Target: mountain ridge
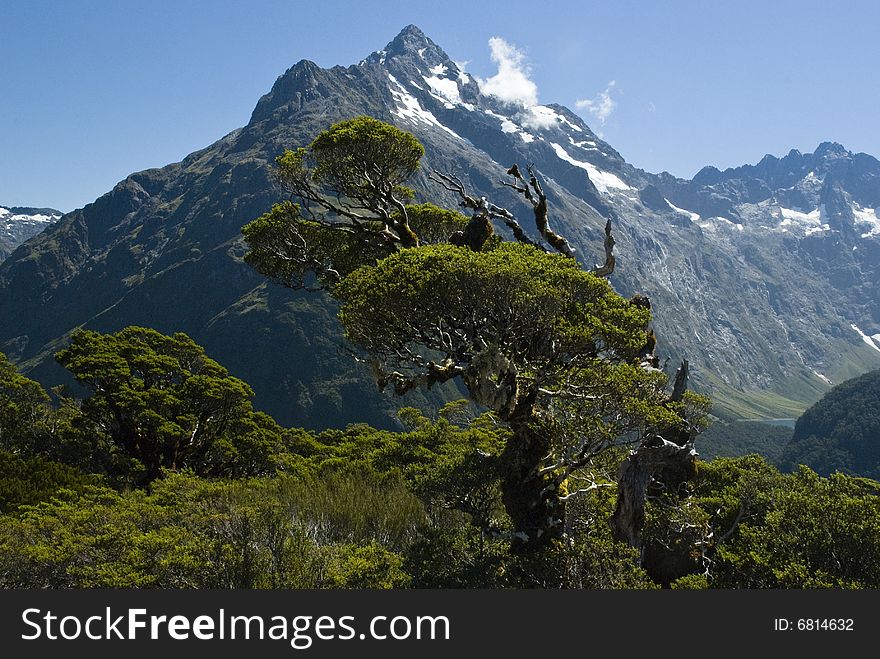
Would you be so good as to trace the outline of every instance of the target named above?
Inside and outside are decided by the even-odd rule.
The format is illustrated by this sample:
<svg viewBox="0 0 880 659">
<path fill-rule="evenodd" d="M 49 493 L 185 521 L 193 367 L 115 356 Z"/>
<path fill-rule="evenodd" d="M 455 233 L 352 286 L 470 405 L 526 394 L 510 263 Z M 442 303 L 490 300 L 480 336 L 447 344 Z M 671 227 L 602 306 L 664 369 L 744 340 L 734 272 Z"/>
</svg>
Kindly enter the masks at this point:
<svg viewBox="0 0 880 659">
<path fill-rule="evenodd" d="M 281 196 L 273 187 L 272 162 L 284 149 L 304 145 L 333 122 L 365 113 L 412 131 L 426 146 L 425 166 L 412 182 L 419 196 L 455 208 L 457 198 L 428 181 L 429 170 L 458 174 L 470 190 L 527 217 L 520 199 L 500 184 L 510 163 L 534 163 L 545 181 L 554 224 L 572 241 L 587 268 L 600 259 L 604 222 L 613 218 L 619 266 L 611 281 L 625 296 L 639 291 L 652 297 L 663 354 L 691 359 L 698 387 L 717 397 L 719 413 L 735 416 L 796 416 L 835 382 L 880 364 L 880 355 L 850 325 L 872 336 L 880 331 L 878 289 L 880 242 L 872 223 L 880 197 L 880 173 L 873 158 L 826 147 L 820 155 L 795 152 L 768 160 L 688 180 L 636 169 L 564 105 L 514 105 L 482 93 L 476 82 L 417 28 L 409 25 L 385 47 L 356 64 L 325 69 L 303 59 L 283 73 L 255 106 L 249 123 L 177 163 L 132 174 L 96 201 L 68 215 L 0 266 L 0 307 L 20 310 L 0 320 L 0 348 L 45 384 L 56 384 L 62 376 L 50 356 L 79 325 L 111 332 L 127 324 L 146 324 L 164 332 L 187 331 L 222 363 L 254 386 L 258 404 L 284 423 L 319 426 L 359 421 L 393 426 L 395 408 L 404 404 L 434 405 L 457 391 L 422 392 L 405 402 L 382 395 L 341 350 L 332 301 L 272 287 L 243 265 L 239 227 L 267 210 Z M 794 179 L 809 162 L 817 167 Z"/>
<path fill-rule="evenodd" d="M 58 220 L 62 216 L 61 212 L 51 208 L 23 207 L 11 206 L 7 207 L 0 205 L 0 263 L 6 258 L 20 245 L 44 229 L 50 224 Z"/>
</svg>

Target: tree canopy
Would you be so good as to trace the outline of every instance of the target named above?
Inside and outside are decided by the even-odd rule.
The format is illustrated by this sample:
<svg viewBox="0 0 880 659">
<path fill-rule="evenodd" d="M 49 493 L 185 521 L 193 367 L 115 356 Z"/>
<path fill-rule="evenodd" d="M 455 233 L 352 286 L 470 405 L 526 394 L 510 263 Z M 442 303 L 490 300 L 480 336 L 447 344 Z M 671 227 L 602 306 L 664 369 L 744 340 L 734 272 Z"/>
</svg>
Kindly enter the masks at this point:
<svg viewBox="0 0 880 659">
<path fill-rule="evenodd" d="M 109 445 L 124 455 L 88 413 L 86 402 L 65 396 L 56 408 L 39 386 L 7 363 L 0 382 L 8 393 L 12 382 L 30 393 L 22 399 L 39 405 L 36 428 L 7 425 L 0 446 L 0 587 L 344 588 L 459 587 L 676 588 L 876 588 L 880 582 L 880 482 L 838 474 L 825 479 L 806 468 L 784 475 L 758 456 L 700 462 L 685 484 L 671 489 L 669 474 L 660 470 L 648 485 L 638 549 L 617 540 L 609 521 L 628 489 L 613 474 L 649 459 L 650 452 L 613 445 L 595 454 L 583 469 L 573 471 L 556 493 L 564 499 L 566 542 L 548 542 L 541 552 L 510 552 L 510 532 L 524 500 L 507 480 L 518 429 L 494 411 L 477 413 L 468 401 L 449 402 L 434 418 L 409 407 L 398 412 L 404 431 L 380 430 L 361 424 L 316 433 L 288 428 L 264 448 L 263 463 L 275 467 L 268 473 L 229 468 L 244 445 L 232 435 L 226 436 L 233 449 L 199 464 L 193 453 L 184 467 L 162 470 L 162 479 L 125 478 L 76 452 L 86 442 Z M 559 400 L 551 397 L 549 435 L 560 452 L 576 435 L 565 436 Z M 130 379 L 133 366 L 104 354 L 104 367 L 93 365 L 95 377 L 109 371 Z M 164 395 L 147 400 L 157 414 L 167 414 Z M 175 345 L 175 337 L 157 336 L 144 342 Z M 150 351 L 133 338 L 122 351 Z M 185 354 L 201 354 L 182 338 Z M 171 373 L 181 366 L 167 361 Z"/>
<path fill-rule="evenodd" d="M 94 430 L 95 437 L 105 437 L 110 450 L 133 462 L 127 467 L 141 474 L 140 478 L 150 481 L 158 477 L 163 469 L 194 469 L 197 473 L 260 474 L 272 469 L 269 458 L 273 444 L 279 441 L 280 429 L 271 418 L 252 409 L 250 399 L 253 395 L 251 388 L 205 354 L 203 349 L 183 333 L 167 336 L 148 328 L 129 327 L 110 335 L 84 330 L 74 333 L 69 346 L 57 353 L 56 359 L 93 393 L 81 403 L 79 422 Z"/>
<path fill-rule="evenodd" d="M 20 453 L 29 454 L 34 451 L 39 440 L 40 429 L 47 415 L 49 398 L 40 384 L 20 374 L 4 354 L 0 353 L 0 447 Z"/>
<path fill-rule="evenodd" d="M 663 456 L 632 468 L 634 491 L 615 517 L 624 537 L 636 544 L 644 502 L 642 482 L 672 459 L 692 463 L 691 446 L 698 414 L 686 415 L 686 363 L 671 395 L 665 391 L 666 376 L 657 366 L 649 303 L 642 295 L 626 301 L 603 279 L 615 269 L 610 219 L 605 228 L 605 263 L 588 273 L 578 265 L 572 245 L 550 227 L 550 209 L 539 174 L 530 167 L 525 176 L 515 164 L 502 183 L 518 192 L 530 207 L 538 239 L 529 235 L 513 212 L 471 195 L 456 176 L 432 171 L 431 179 L 458 196 L 471 218 L 429 205 L 411 206 L 412 191 L 404 187 L 420 165 L 423 149 L 412 135 L 366 116 L 332 125 L 306 147 L 284 153 L 277 160 L 279 182 L 292 198 L 243 228 L 249 251 L 245 260 L 266 276 L 293 288 L 323 288 L 341 302 L 340 317 L 347 339 L 371 367 L 379 387 L 391 385 L 396 393 L 458 378 L 474 402 L 490 411 L 513 432 L 498 462 L 505 507 L 512 521 L 512 546 L 533 550 L 565 535 L 565 506 L 570 478 L 586 474 L 594 457 L 616 443 L 629 443 Z M 503 223 L 516 242 L 505 241 L 492 222 Z M 687 467 L 677 473 L 686 479 Z"/>
</svg>

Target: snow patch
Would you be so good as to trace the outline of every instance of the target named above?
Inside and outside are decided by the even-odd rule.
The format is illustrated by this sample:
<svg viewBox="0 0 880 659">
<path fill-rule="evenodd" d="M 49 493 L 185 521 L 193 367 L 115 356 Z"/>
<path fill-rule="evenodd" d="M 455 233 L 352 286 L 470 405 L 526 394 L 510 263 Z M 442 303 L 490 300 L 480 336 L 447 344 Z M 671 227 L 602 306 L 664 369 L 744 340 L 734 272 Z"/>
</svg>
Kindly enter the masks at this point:
<svg viewBox="0 0 880 659">
<path fill-rule="evenodd" d="M 444 125 L 429 111 L 422 108 L 418 100 L 408 92 L 404 86 L 392 75 L 388 73 L 388 77 L 394 86 L 389 89 L 396 103 L 396 108 L 390 112 L 396 116 L 417 123 L 421 123 L 436 127 L 463 141 L 465 141 L 462 137 Z"/>
<path fill-rule="evenodd" d="M 8 225 L 15 223 L 38 224 L 45 224 L 54 222 L 62 216 L 59 214 L 48 215 L 40 213 L 36 213 L 32 215 L 26 214 L 14 214 L 8 209 L 0 207 L 0 218 L 4 218 L 4 222 Z"/>
<path fill-rule="evenodd" d="M 426 49 L 427 48 L 422 48 L 417 50 L 418 54 L 420 58 L 424 58 L 424 53 Z"/>
<path fill-rule="evenodd" d="M 471 82 L 471 77 L 466 73 L 465 69 L 469 61 L 464 61 L 460 62 L 458 61 L 454 61 L 455 69 L 457 73 L 458 78 L 461 83 L 466 85 Z"/>
<path fill-rule="evenodd" d="M 830 225 L 822 222 L 824 214 L 824 208 L 821 206 L 807 213 L 800 211 L 779 206 L 778 211 L 771 211 L 771 216 L 781 219 L 776 229 L 782 232 L 786 232 L 790 229 L 804 229 L 804 235 L 807 236 L 831 231 Z"/>
<path fill-rule="evenodd" d="M 485 114 L 497 119 L 501 122 L 501 130 L 505 133 L 518 133 L 522 128 L 507 117 L 489 110 L 484 110 Z"/>
<path fill-rule="evenodd" d="M 819 378 L 827 384 L 829 385 L 833 385 L 833 382 L 826 376 L 822 374 L 815 370 L 811 371 Z"/>
<path fill-rule="evenodd" d="M 557 115 L 561 121 L 567 125 L 573 130 L 577 132 L 583 132 L 581 128 L 570 121 L 562 115 Z"/>
<path fill-rule="evenodd" d="M 590 140 L 576 141 L 569 135 L 569 140 L 572 145 L 579 148 L 586 150 L 592 150 L 599 151 L 598 147 L 597 147 L 595 142 Z"/>
<path fill-rule="evenodd" d="M 518 132 L 519 128 L 517 125 L 507 118 L 502 118 L 501 128 L 502 132 L 507 133 L 514 133 Z"/>
<path fill-rule="evenodd" d="M 440 78 L 436 76 L 429 77 L 423 76 L 424 81 L 445 101 L 445 106 L 449 109 L 453 108 L 455 104 L 461 104 L 461 99 L 457 83 L 453 80 L 445 78 Z"/>
<path fill-rule="evenodd" d="M 852 329 L 856 331 L 865 343 L 874 349 L 880 352 L 880 334 L 872 336 L 866 335 L 856 324 L 851 324 Z"/>
<path fill-rule="evenodd" d="M 675 211 L 679 213 L 684 214 L 689 216 L 691 221 L 695 223 L 701 219 L 701 216 L 697 213 L 684 209 L 678 207 L 673 204 L 667 199 L 664 198 L 667 204 Z"/>
<path fill-rule="evenodd" d="M 852 207 L 856 225 L 860 225 L 867 226 L 868 230 L 860 235 L 863 239 L 874 236 L 880 236 L 880 218 L 877 213 L 877 209 L 863 208 L 854 203 Z"/>
<path fill-rule="evenodd" d="M 779 226 L 790 226 L 795 224 L 808 225 L 821 225 L 821 212 L 819 208 L 807 213 L 781 207 L 779 209 L 780 214 L 783 219 Z"/>
<path fill-rule="evenodd" d="M 720 229 L 735 229 L 740 232 L 744 232 L 744 226 L 727 218 L 720 216 L 713 216 L 702 220 L 696 221 L 696 224 L 703 229 L 711 232 L 715 232 Z"/>
<path fill-rule="evenodd" d="M 527 132 L 524 131 L 520 133 L 519 134 L 524 143 L 530 143 L 534 141 L 534 136 Z"/>
<path fill-rule="evenodd" d="M 550 143 L 559 158 L 575 166 L 587 171 L 590 179 L 599 191 L 608 194 L 611 189 L 629 190 L 634 189 L 614 174 L 599 169 L 590 163 L 579 161 L 571 157 L 562 146 L 556 143 Z"/>
<path fill-rule="evenodd" d="M 436 76 L 444 75 L 447 71 L 447 67 L 442 63 L 430 68 L 429 67 L 429 71 Z"/>
</svg>

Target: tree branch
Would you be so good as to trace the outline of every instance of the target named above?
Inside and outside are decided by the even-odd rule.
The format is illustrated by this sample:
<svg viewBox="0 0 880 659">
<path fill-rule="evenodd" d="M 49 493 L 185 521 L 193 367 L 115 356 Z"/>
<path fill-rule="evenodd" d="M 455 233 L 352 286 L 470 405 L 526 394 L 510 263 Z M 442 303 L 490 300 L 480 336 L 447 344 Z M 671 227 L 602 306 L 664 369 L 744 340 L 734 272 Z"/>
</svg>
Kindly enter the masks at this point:
<svg viewBox="0 0 880 659">
<path fill-rule="evenodd" d="M 591 272 L 598 277 L 608 277 L 613 273 L 615 266 L 615 257 L 613 253 L 613 249 L 615 244 L 615 240 L 612 234 L 612 224 L 609 218 L 606 223 L 605 230 L 604 248 L 605 252 L 605 262 L 602 266 L 597 265 Z"/>
</svg>

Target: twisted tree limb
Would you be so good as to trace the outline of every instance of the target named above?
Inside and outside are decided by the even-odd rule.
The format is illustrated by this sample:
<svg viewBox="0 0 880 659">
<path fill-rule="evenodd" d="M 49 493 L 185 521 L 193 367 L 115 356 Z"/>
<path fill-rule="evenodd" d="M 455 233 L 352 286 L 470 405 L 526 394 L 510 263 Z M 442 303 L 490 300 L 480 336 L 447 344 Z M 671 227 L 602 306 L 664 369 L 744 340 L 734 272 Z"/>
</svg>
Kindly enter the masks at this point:
<svg viewBox="0 0 880 659">
<path fill-rule="evenodd" d="M 547 198 L 542 185 L 530 164 L 527 168 L 529 179 L 527 183 L 516 164 L 507 171 L 514 179 L 514 183 L 503 182 L 505 186 L 510 187 L 522 194 L 527 201 L 532 205 L 537 229 L 542 238 L 559 252 L 570 258 L 575 258 L 575 250 L 565 238 L 550 228 Z"/>
<path fill-rule="evenodd" d="M 604 242 L 605 258 L 605 262 L 602 266 L 597 265 L 591 272 L 598 277 L 608 277 L 614 272 L 616 258 L 613 253 L 613 249 L 615 244 L 615 240 L 612 234 L 612 221 L 608 219 L 605 226 L 605 237 Z"/>
<path fill-rule="evenodd" d="M 662 472 L 671 476 L 663 480 L 683 482 L 693 475 L 696 456 L 694 445 L 695 434 L 687 424 L 663 429 L 647 437 L 620 466 L 616 507 L 612 520 L 612 530 L 614 538 L 625 542 L 634 548 L 641 549 L 641 533 L 645 520 L 645 507 L 649 486 Z M 684 359 L 676 374 L 672 392 L 668 399 L 670 403 L 679 403 L 687 390 L 689 363 Z"/>
</svg>

